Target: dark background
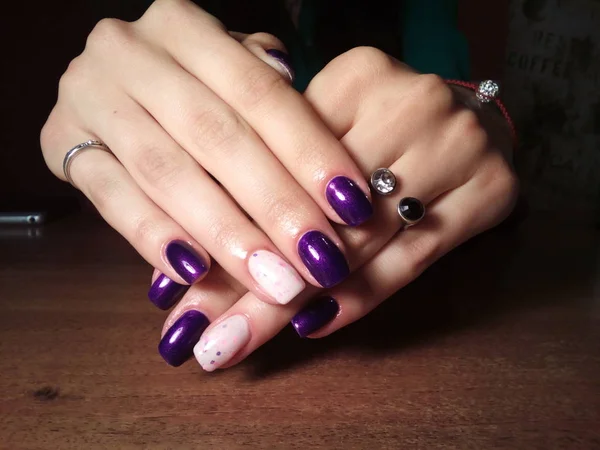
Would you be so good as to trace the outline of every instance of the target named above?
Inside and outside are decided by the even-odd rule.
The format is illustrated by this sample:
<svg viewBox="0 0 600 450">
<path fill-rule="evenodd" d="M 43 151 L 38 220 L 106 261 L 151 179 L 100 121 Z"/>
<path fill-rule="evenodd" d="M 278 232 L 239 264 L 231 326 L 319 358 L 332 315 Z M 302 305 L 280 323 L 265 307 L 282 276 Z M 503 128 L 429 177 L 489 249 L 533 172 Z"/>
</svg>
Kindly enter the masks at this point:
<svg viewBox="0 0 600 450">
<path fill-rule="evenodd" d="M 83 51 L 86 37 L 97 22 L 104 17 L 115 17 L 125 20 L 134 20 L 140 17 L 151 2 L 150 0 L 63 0 L 59 2 L 13 2 L 0 18 L 0 33 L 2 45 L 2 131 L 0 135 L 0 198 L 15 200 L 32 196 L 80 196 L 73 188 L 53 176 L 44 163 L 39 144 L 39 133 L 56 100 L 58 80 L 70 61 Z M 507 0 L 488 2 L 486 15 L 483 19 L 477 8 L 481 3 L 477 0 L 463 0 L 460 9 L 460 25 L 469 38 L 474 62 L 473 74 L 475 78 L 501 78 L 506 31 Z M 356 45 L 375 45 L 394 54 L 396 43 L 377 33 L 379 22 L 389 21 L 389 14 L 379 14 L 379 10 L 385 2 L 374 0 L 368 2 L 331 0 L 332 11 L 343 11 L 363 3 L 369 4 L 375 14 L 367 16 L 359 27 L 344 24 L 343 15 L 332 14 L 330 31 L 319 34 L 328 57 L 332 57 Z M 290 26 L 290 19 L 278 0 L 197 1 L 212 12 L 231 29 L 248 32 L 268 31 L 280 36 L 281 27 Z"/>
</svg>

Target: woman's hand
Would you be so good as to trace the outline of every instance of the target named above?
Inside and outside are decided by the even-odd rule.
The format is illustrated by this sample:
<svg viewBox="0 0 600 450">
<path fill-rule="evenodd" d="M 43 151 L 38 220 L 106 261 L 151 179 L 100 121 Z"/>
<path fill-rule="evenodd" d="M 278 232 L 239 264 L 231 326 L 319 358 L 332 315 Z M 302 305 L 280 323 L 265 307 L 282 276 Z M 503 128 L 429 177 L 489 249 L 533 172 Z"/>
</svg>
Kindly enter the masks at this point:
<svg viewBox="0 0 600 450">
<path fill-rule="evenodd" d="M 89 37 L 84 52 L 72 62 L 60 82 L 58 102 L 42 132 L 41 142 L 47 164 L 56 176 L 63 179 L 62 162 L 68 149 L 91 138 L 105 142 L 114 154 L 86 149 L 72 164 L 71 173 L 74 182 L 93 203 L 105 219 L 134 246 L 145 259 L 163 274 L 158 278 L 150 292 L 151 299 L 163 310 L 173 305 L 183 288 L 172 282 L 191 285 L 203 277 L 210 267 L 209 255 L 261 300 L 284 305 L 305 287 L 302 277 L 314 286 L 333 287 L 349 274 L 344 245 L 329 221 L 359 226 L 373 214 L 366 181 L 344 148 L 290 83 L 291 72 L 285 61 L 283 45 L 271 35 L 259 34 L 246 37 L 243 46 L 220 22 L 187 0 L 156 0 L 140 20 L 130 24 L 109 18 L 100 22 Z"/>
<path fill-rule="evenodd" d="M 399 185 L 391 196 L 374 198 L 375 213 L 371 222 L 360 229 L 335 227 L 345 245 L 352 270 L 359 268 L 348 280 L 327 292 L 308 287 L 292 304 L 275 306 L 260 302 L 251 292 L 240 295 L 244 290 L 227 276 L 217 272 L 209 276 L 202 285 L 193 286 L 166 321 L 159 350 L 169 363 L 181 363 L 194 352 L 201 366 L 208 371 L 236 364 L 277 333 L 291 320 L 300 336 L 322 337 L 362 317 L 391 295 L 414 279 L 441 256 L 468 239 L 501 222 L 512 209 L 517 193 L 517 180 L 509 162 L 512 146 L 509 129 L 503 121 L 498 120 L 492 106 L 473 111 L 463 104 L 464 97 L 474 94 L 452 89 L 437 76 L 418 74 L 379 51 L 371 48 L 357 48 L 335 59 L 310 84 L 305 97 L 347 149 L 366 177 L 379 167 L 389 167 L 396 175 Z M 419 198 L 427 207 L 427 215 L 418 225 L 399 233 L 402 224 L 396 210 L 399 199 L 409 196 Z M 208 321 L 200 323 L 194 320 L 199 311 L 213 323 L 204 331 Z M 201 339 L 188 339 L 198 325 L 204 332 Z"/>
</svg>

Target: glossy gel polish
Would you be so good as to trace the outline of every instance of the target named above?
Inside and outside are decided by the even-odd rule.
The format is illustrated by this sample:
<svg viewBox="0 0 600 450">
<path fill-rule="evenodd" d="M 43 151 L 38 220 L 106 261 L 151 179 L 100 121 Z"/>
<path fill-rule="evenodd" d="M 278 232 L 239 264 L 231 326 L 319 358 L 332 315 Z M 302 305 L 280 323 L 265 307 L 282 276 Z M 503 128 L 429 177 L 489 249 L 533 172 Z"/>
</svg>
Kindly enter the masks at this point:
<svg viewBox="0 0 600 450">
<path fill-rule="evenodd" d="M 205 274 L 208 270 L 208 264 L 187 244 L 181 241 L 173 241 L 168 244 L 165 253 L 166 257 L 169 263 L 177 273 L 184 280 L 188 283 L 192 284 Z"/>
<path fill-rule="evenodd" d="M 295 74 L 293 69 L 289 55 L 282 51 L 277 49 L 270 49 L 265 52 L 274 60 L 274 64 L 270 64 L 273 68 L 289 79 L 292 84 L 295 78 Z"/>
<path fill-rule="evenodd" d="M 194 349 L 194 354 L 198 362 L 204 370 L 211 372 L 230 361 L 241 349 L 247 345 L 251 337 L 249 324 L 243 315 L 235 315 L 226 319 L 207 332 L 196 345 Z"/>
<path fill-rule="evenodd" d="M 332 241 L 321 232 L 313 230 L 306 233 L 302 236 L 298 242 L 298 252 L 301 259 L 311 274 L 322 287 L 329 288 L 343 281 L 350 273 L 348 264 L 343 254 L 333 241 Z"/>
<path fill-rule="evenodd" d="M 305 287 L 305 283 L 295 269 L 281 257 L 271 252 L 264 250 L 258 250 L 250 255 L 248 262 L 248 268 L 252 277 L 263 290 L 280 304 L 284 305 L 288 303 L 300 293 Z"/>
<path fill-rule="evenodd" d="M 291 322 L 294 328 L 300 337 L 304 338 L 317 331 L 330 322 L 336 317 L 339 311 L 339 306 L 335 299 L 328 297 L 323 297 L 313 301 L 307 305 L 292 318 Z"/>
<path fill-rule="evenodd" d="M 359 226 L 368 220 L 373 215 L 373 207 L 368 197 L 357 184 L 347 177 L 339 176 L 331 180 L 328 184 L 326 190 L 326 197 L 331 206 L 345 223 L 351 226 Z"/>
<path fill-rule="evenodd" d="M 162 310 L 167 310 L 173 306 L 185 293 L 189 287 L 189 286 L 176 283 L 164 274 L 160 274 L 153 283 L 148 293 L 148 297 L 155 306 Z"/>
<path fill-rule="evenodd" d="M 193 354 L 193 348 L 199 341 L 203 333 L 210 323 L 206 316 L 200 312 L 195 310 L 191 310 L 186 312 L 178 319 L 175 322 L 164 335 L 159 344 L 159 352 L 165 361 L 172 366 L 177 367 L 181 365 L 189 359 Z"/>
</svg>

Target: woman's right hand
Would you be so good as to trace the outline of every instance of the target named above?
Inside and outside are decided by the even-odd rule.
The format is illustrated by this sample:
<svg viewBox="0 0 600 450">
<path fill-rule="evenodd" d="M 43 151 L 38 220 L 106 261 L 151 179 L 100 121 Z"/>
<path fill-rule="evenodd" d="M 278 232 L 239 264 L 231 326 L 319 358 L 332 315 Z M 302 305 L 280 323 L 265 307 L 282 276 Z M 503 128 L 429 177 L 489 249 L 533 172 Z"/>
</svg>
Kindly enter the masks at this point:
<svg viewBox="0 0 600 450">
<path fill-rule="evenodd" d="M 173 305 L 184 288 L 180 284 L 193 284 L 204 276 L 210 265 L 209 253 L 229 273 L 263 301 L 285 305 L 304 289 L 306 280 L 316 286 L 328 288 L 341 282 L 349 273 L 344 246 L 329 221 L 357 226 L 373 214 L 366 181 L 348 154 L 300 94 L 291 87 L 283 46 L 275 37 L 263 33 L 246 37 L 243 45 L 235 32 L 230 34 L 218 20 L 187 0 L 157 0 L 137 22 L 127 23 L 112 19 L 101 20 L 90 35 L 84 52 L 72 62 L 60 81 L 58 101 L 42 131 L 41 142 L 45 160 L 54 174 L 63 180 L 62 163 L 68 149 L 92 138 L 106 143 L 113 153 L 87 150 L 73 161 L 71 175 L 75 185 L 90 199 L 108 223 L 127 239 L 147 261 L 163 274 L 155 281 L 149 296 L 163 310 Z"/>
</svg>

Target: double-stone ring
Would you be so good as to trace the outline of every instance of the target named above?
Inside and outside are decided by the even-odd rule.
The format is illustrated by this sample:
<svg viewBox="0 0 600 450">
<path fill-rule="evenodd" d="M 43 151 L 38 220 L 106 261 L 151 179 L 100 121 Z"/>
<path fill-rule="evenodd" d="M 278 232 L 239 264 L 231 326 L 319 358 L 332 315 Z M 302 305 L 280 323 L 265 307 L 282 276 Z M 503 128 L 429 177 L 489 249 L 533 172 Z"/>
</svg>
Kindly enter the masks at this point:
<svg viewBox="0 0 600 450">
<path fill-rule="evenodd" d="M 399 202 L 397 206 L 397 211 L 404 224 L 403 228 L 413 226 L 422 220 L 425 214 L 425 208 L 422 202 L 416 198 L 412 197 L 404 197 Z M 386 168 L 379 168 L 372 173 L 370 181 L 373 188 L 377 193 L 384 196 L 391 195 L 395 190 L 397 185 L 397 181 L 393 172 Z"/>
</svg>

